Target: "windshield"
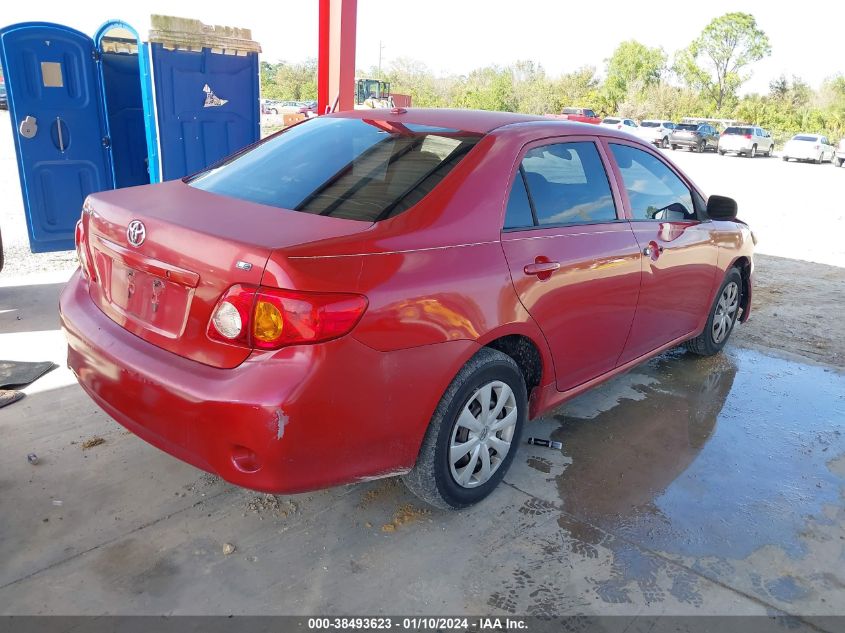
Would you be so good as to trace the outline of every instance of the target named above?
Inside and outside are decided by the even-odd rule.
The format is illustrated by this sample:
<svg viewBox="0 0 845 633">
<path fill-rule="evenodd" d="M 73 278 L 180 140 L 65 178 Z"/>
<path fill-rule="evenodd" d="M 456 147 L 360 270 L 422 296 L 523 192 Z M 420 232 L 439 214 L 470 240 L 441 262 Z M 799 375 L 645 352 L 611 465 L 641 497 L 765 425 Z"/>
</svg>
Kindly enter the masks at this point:
<svg viewBox="0 0 845 633">
<path fill-rule="evenodd" d="M 797 135 L 791 140 L 802 141 L 816 142 L 818 141 L 818 137 L 807 135 Z"/>
<path fill-rule="evenodd" d="M 450 129 L 372 120 L 320 117 L 292 127 L 224 163 L 198 175 L 190 180 L 191 186 L 213 193 L 267 205 L 314 214 L 372 222 L 392 217 L 418 203 L 455 167 L 480 139 L 481 135 Z"/>
</svg>

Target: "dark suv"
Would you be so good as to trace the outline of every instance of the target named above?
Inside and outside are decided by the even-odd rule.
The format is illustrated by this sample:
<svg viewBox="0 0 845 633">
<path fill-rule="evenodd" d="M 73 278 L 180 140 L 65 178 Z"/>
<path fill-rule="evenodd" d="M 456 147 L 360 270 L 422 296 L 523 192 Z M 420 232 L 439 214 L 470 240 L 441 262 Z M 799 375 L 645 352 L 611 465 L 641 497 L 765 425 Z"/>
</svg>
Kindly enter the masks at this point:
<svg viewBox="0 0 845 633">
<path fill-rule="evenodd" d="M 718 148 L 719 135 L 714 127 L 705 123 L 697 124 L 683 123 L 677 125 L 670 136 L 670 144 L 673 151 L 679 147 L 685 147 L 693 151 L 703 152 L 709 148 L 715 152 Z"/>
</svg>

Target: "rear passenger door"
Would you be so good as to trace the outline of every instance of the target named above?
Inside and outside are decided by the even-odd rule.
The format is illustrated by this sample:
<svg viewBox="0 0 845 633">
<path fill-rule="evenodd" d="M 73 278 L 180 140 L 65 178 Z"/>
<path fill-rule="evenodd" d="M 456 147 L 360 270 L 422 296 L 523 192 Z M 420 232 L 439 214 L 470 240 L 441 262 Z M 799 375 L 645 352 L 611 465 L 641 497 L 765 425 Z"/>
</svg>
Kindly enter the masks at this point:
<svg viewBox="0 0 845 633">
<path fill-rule="evenodd" d="M 703 201 L 675 171 L 654 152 L 622 140 L 608 139 L 609 152 L 614 158 L 632 227 L 642 253 L 642 282 L 636 314 L 631 332 L 619 363 L 628 362 L 683 336 L 700 332 L 709 309 L 716 277 L 718 248 L 710 232 L 711 225 L 704 216 Z"/>
<path fill-rule="evenodd" d="M 621 200 L 615 183 L 606 170 L 607 158 L 599 143 L 591 137 L 568 137 L 532 143 L 523 149 L 512 182 L 501 240 L 515 288 L 523 304 L 542 330 L 552 353 L 558 389 L 562 391 L 575 387 L 615 368 L 634 318 L 640 283 L 640 248 L 622 212 Z"/>
</svg>

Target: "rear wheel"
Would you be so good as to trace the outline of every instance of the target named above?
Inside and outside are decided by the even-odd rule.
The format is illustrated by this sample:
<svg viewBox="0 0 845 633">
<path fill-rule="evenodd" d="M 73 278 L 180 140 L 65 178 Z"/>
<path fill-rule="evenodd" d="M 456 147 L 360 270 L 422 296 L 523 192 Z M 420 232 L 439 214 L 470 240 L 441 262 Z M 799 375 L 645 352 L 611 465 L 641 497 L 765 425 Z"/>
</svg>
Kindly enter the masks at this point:
<svg viewBox="0 0 845 633">
<path fill-rule="evenodd" d="M 837 157 L 834 160 L 834 162 L 835 166 L 840 167 L 845 163 L 845 159 Z"/>
<path fill-rule="evenodd" d="M 784 162 L 788 162 L 789 161 L 789 157 L 787 156 L 783 156 L 782 159 Z"/>
<path fill-rule="evenodd" d="M 687 342 L 687 348 L 692 352 L 699 355 L 708 356 L 718 353 L 725 345 L 732 331 L 739 313 L 742 289 L 742 278 L 736 267 L 729 270 L 712 306 L 707 322 L 703 331 L 699 336 Z"/>
<path fill-rule="evenodd" d="M 757 148 L 756 144 L 754 145 L 753 145 L 748 155 L 751 158 L 755 158 L 757 154 Z"/>
<path fill-rule="evenodd" d="M 706 148 L 705 142 L 701 141 L 696 145 L 695 150 L 699 153 L 703 153 Z"/>
<path fill-rule="evenodd" d="M 677 150 L 678 146 L 675 144 L 671 144 L 671 150 Z"/>
<path fill-rule="evenodd" d="M 669 147 L 669 141 L 668 137 L 665 137 L 662 139 L 661 146 L 664 150 L 665 149 Z"/>
<path fill-rule="evenodd" d="M 484 347 L 458 373 L 439 402 L 423 440 L 415 467 L 403 478 L 407 487 L 416 495 L 433 506 L 449 510 L 470 506 L 488 496 L 503 478 L 513 460 L 528 408 L 526 386 L 522 373 L 514 360 L 502 352 Z"/>
</svg>

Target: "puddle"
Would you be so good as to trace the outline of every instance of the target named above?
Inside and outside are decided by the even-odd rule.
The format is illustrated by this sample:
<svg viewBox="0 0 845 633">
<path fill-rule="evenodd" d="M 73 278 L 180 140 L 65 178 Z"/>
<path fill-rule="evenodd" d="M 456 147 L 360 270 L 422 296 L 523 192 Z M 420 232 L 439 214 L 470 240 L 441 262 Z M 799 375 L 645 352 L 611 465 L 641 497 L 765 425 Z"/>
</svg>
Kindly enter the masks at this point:
<svg viewBox="0 0 845 633">
<path fill-rule="evenodd" d="M 793 558 L 805 554 L 801 534 L 810 518 L 819 523 L 829 522 L 822 507 L 843 502 L 845 439 L 845 376 L 834 371 L 769 357 L 750 350 L 735 349 L 706 360 L 680 351 L 669 352 L 560 408 L 554 417 L 563 423 L 553 435 L 573 463 L 556 479 L 564 511 L 615 534 L 660 550 L 687 556 L 742 559 L 766 544 L 777 545 Z M 777 589 L 790 594 L 789 585 Z"/>
</svg>

